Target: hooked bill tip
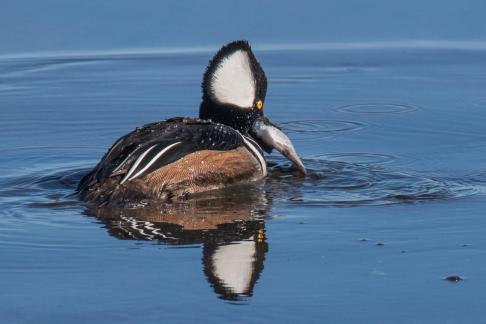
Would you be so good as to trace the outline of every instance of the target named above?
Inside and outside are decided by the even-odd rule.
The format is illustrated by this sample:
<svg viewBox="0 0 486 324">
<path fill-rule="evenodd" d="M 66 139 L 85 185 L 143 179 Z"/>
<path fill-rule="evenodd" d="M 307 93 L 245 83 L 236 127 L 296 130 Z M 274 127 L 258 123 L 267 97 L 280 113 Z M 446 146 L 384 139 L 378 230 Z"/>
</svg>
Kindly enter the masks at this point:
<svg viewBox="0 0 486 324">
<path fill-rule="evenodd" d="M 291 149 L 293 150 L 285 150 L 281 151 L 282 154 L 292 162 L 292 167 L 296 170 L 303 175 L 306 175 L 306 171 L 305 167 L 297 154 L 293 148 Z"/>
</svg>

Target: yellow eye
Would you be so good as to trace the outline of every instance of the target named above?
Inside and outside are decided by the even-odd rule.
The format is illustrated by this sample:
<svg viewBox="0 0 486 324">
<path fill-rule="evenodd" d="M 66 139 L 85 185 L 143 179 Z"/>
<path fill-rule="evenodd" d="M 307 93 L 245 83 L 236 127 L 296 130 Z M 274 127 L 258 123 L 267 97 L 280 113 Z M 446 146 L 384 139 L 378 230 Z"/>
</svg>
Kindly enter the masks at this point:
<svg viewBox="0 0 486 324">
<path fill-rule="evenodd" d="M 263 104 L 262 100 L 258 100 L 256 104 L 257 109 L 261 110 L 263 108 Z"/>
</svg>

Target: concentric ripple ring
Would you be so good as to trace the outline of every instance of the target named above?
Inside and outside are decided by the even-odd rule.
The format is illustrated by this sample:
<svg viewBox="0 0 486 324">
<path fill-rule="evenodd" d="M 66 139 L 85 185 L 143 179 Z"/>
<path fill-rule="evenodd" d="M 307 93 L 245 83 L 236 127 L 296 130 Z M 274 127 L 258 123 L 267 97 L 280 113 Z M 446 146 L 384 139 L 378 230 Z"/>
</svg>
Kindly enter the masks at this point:
<svg viewBox="0 0 486 324">
<path fill-rule="evenodd" d="M 397 104 L 375 103 L 371 103 L 367 104 L 352 104 L 338 107 L 336 110 L 342 112 L 354 113 L 369 114 L 376 114 L 399 113 L 405 113 L 412 112 L 418 109 L 417 106 L 402 104 Z"/>
</svg>

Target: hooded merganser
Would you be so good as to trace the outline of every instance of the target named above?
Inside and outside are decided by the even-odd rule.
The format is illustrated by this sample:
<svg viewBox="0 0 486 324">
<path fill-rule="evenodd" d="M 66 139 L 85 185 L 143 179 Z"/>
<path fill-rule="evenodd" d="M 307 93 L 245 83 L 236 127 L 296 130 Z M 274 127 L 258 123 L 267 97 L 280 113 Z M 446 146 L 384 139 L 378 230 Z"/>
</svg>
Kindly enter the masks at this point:
<svg viewBox="0 0 486 324">
<path fill-rule="evenodd" d="M 77 189 L 83 200 L 101 205 L 135 204 L 152 199 L 167 200 L 184 198 L 197 193 L 223 188 L 231 184 L 254 181 L 264 178 L 268 173 L 263 151 L 270 153 L 274 147 L 291 161 L 295 169 L 305 175 L 305 169 L 290 140 L 276 125 L 271 123 L 263 114 L 263 105 L 266 93 L 267 81 L 265 74 L 246 41 L 235 41 L 222 47 L 210 61 L 204 75 L 202 85 L 202 99 L 198 119 L 178 117 L 145 125 L 122 137 L 112 146 L 93 170 L 83 177 Z"/>
</svg>

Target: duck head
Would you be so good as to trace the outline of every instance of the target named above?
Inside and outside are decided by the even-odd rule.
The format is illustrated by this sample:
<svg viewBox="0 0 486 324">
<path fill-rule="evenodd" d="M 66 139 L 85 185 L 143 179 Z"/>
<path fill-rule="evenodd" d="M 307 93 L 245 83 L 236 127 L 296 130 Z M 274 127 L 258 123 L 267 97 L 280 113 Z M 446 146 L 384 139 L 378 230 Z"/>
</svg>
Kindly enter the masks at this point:
<svg viewBox="0 0 486 324">
<path fill-rule="evenodd" d="M 210 120 L 230 126 L 247 136 L 251 136 L 269 154 L 274 148 L 290 160 L 296 169 L 305 175 L 305 169 L 290 140 L 277 125 L 271 122 L 264 114 L 263 110 L 267 87 L 267 78 L 261 66 L 254 55 L 248 42 L 240 40 L 232 42 L 222 47 L 214 56 L 209 63 L 204 75 L 202 85 L 202 99 L 198 118 Z"/>
</svg>

